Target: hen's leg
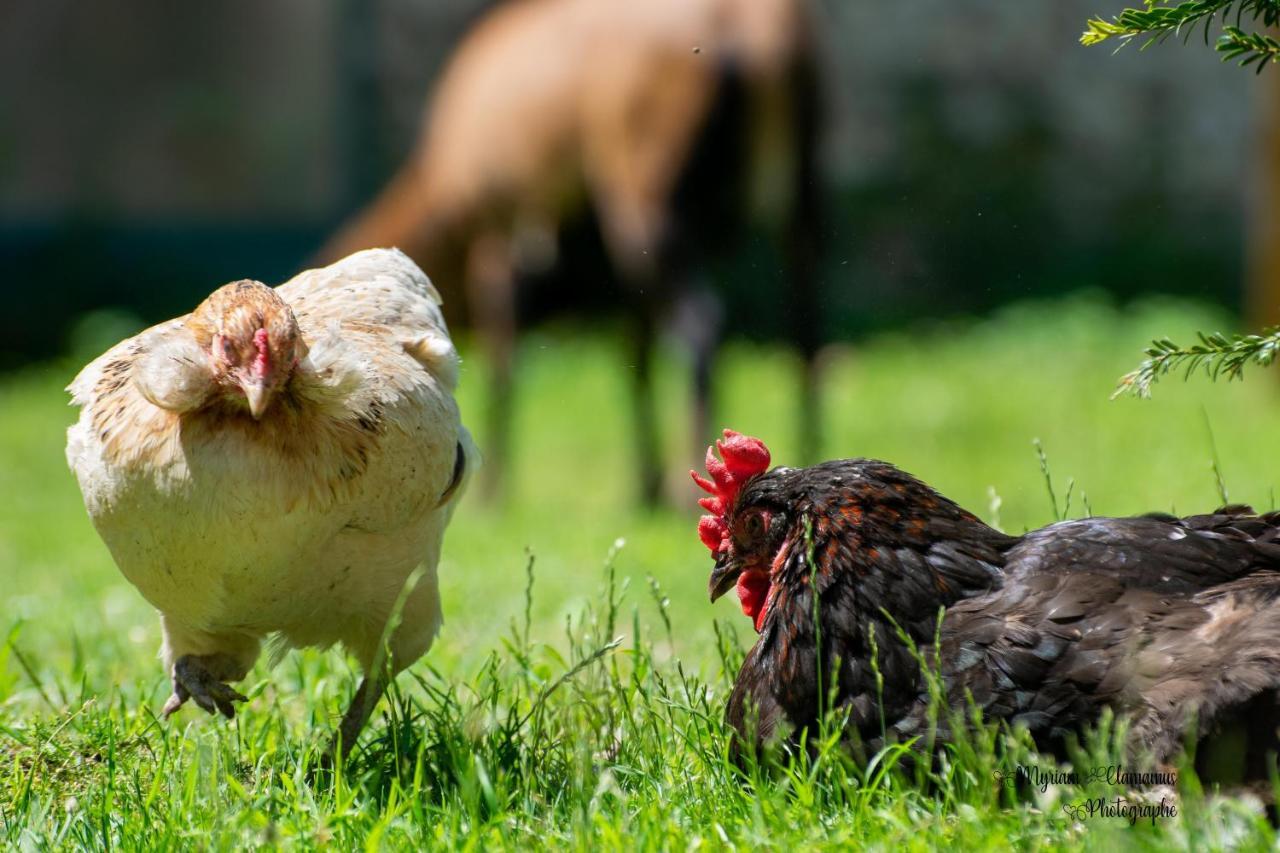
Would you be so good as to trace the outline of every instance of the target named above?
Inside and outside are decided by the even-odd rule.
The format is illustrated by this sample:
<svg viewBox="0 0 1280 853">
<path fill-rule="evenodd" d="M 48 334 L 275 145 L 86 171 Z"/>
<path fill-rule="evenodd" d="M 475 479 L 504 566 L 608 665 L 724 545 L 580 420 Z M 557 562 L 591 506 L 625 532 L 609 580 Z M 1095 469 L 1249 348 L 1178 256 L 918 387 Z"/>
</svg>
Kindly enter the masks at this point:
<svg viewBox="0 0 1280 853">
<path fill-rule="evenodd" d="M 235 716 L 233 702 L 246 702 L 246 698 L 227 683 L 242 680 L 257 657 L 260 647 L 259 638 L 237 634 L 217 634 L 190 629 L 166 615 L 162 615 L 162 630 L 164 637 L 162 654 L 171 677 L 173 692 L 162 709 L 163 716 L 169 717 L 189 699 L 210 714 L 220 713 L 229 719 Z"/>
<path fill-rule="evenodd" d="M 327 753 L 331 757 L 337 756 L 340 747 L 341 754 L 344 759 L 348 756 L 364 726 L 368 721 L 374 708 L 387 689 L 391 677 L 384 668 L 380 673 L 371 673 L 364 676 L 340 724 Z"/>
<path fill-rule="evenodd" d="M 418 576 L 399 613 L 399 624 L 383 646 L 382 631 L 370 628 L 375 623 L 363 623 L 359 631 L 345 637 L 343 643 L 358 659 L 365 674 L 327 750 L 326 764 L 340 754 L 344 758 L 350 753 L 372 712 L 397 674 L 426 653 L 434 640 L 442 621 L 437 578 L 434 567 Z M 425 558 L 424 566 L 435 567 L 440 547 L 438 541 Z"/>
</svg>

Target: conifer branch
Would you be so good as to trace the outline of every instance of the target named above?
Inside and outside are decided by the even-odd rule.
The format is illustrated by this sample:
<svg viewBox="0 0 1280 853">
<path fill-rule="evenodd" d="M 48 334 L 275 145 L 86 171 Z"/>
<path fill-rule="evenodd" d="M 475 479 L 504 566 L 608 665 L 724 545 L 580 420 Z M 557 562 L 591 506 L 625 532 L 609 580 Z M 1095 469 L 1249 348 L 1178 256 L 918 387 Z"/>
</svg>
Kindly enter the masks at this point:
<svg viewBox="0 0 1280 853">
<path fill-rule="evenodd" d="M 1173 0 L 1143 0 L 1143 7 L 1124 9 L 1110 20 L 1098 17 L 1089 20 L 1081 37 L 1081 44 L 1094 45 L 1115 39 L 1121 48 L 1135 40 L 1141 42 L 1142 49 L 1175 36 L 1187 41 L 1200 29 L 1208 45 L 1215 20 L 1222 30 L 1215 41 L 1215 50 L 1221 53 L 1224 61 L 1238 60 L 1243 67 L 1254 65 L 1259 72 L 1270 62 L 1280 61 L 1280 41 L 1261 31 L 1249 32 L 1240 27 L 1246 20 L 1261 28 L 1274 27 L 1280 22 L 1280 0 L 1188 0 L 1178 3 Z"/>
<path fill-rule="evenodd" d="M 1202 369 L 1212 381 L 1224 376 L 1228 380 L 1241 378 L 1245 366 L 1250 363 L 1265 367 L 1271 365 L 1280 351 L 1280 326 L 1266 330 L 1262 335 L 1231 335 L 1198 333 L 1199 343 L 1183 348 L 1168 339 L 1155 340 L 1145 351 L 1147 358 L 1135 369 L 1121 378 L 1112 398 L 1130 393 L 1142 398 L 1150 398 L 1151 386 L 1163 376 L 1178 370 L 1184 370 L 1184 380 Z"/>
</svg>

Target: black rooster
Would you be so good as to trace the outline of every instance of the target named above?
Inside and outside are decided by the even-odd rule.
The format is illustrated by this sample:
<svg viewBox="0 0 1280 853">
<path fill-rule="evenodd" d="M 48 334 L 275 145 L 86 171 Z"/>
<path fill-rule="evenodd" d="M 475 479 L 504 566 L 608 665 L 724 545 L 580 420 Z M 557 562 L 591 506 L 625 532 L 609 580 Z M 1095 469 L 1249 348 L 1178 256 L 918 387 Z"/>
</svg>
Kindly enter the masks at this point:
<svg viewBox="0 0 1280 853">
<path fill-rule="evenodd" d="M 769 468 L 769 453 L 761 441 L 726 430 L 719 461 L 708 449 L 708 478 L 693 476 L 713 496 L 700 502 L 712 513 L 700 521 L 699 535 L 716 556 L 709 589 L 713 601 L 735 586 L 759 636 L 740 670 L 726 714 L 748 750 L 789 731 L 793 737 L 816 722 L 824 704 L 849 712 L 849 724 L 867 746 L 926 733 L 928 696 L 919 661 L 899 635 L 899 628 L 912 638 L 924 660 L 938 660 L 946 699 L 962 708 L 969 693 L 986 718 L 1025 726 L 1040 743 L 1062 744 L 1062 736 L 1095 719 L 1106 705 L 1131 716 L 1130 745 L 1162 763 L 1174 759 L 1189 733 L 1200 737 L 1227 726 L 1243 726 L 1251 739 L 1249 774 L 1262 776 L 1263 747 L 1274 749 L 1280 714 L 1280 512 L 1258 517 L 1246 506 L 1229 506 L 1211 514 L 1178 518 L 1166 515 L 1064 521 L 1017 537 L 1003 534 L 889 463 L 863 459 L 838 460 L 803 469 Z M 877 687 L 872 642 L 883 682 Z"/>
</svg>

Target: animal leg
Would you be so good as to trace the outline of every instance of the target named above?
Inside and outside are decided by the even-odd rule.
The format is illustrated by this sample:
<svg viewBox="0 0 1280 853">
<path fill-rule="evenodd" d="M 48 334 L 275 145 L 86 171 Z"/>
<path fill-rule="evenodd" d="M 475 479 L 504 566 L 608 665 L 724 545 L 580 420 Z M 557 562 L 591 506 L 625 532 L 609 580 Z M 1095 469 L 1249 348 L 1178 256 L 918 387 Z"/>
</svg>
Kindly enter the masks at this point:
<svg viewBox="0 0 1280 853">
<path fill-rule="evenodd" d="M 650 358 L 658 309 L 671 303 L 672 244 L 677 232 L 673 218 L 673 198 L 717 90 L 718 68 L 690 52 L 663 53 L 620 65 L 617 72 L 626 78 L 616 97 L 587 97 L 584 104 L 583 161 L 592 200 L 612 266 L 628 292 L 635 319 L 633 350 L 635 358 L 633 397 L 641 498 L 650 507 L 658 502 L 663 481 L 652 389 Z M 616 78 L 607 74 L 600 81 L 616 82 Z"/>
<path fill-rule="evenodd" d="M 383 645 L 382 621 L 374 632 L 372 623 L 363 623 L 358 632 L 344 638 L 344 643 L 360 662 L 365 674 L 326 751 L 326 761 L 330 763 L 340 754 L 344 758 L 348 756 L 377 704 L 399 672 L 425 654 L 432 644 L 442 622 L 437 578 L 433 570 L 418 577 L 399 611 L 399 623 Z M 436 554 L 427 554 L 426 565 L 435 566 Z M 388 619 L 394 609 L 388 606 Z"/>
<path fill-rule="evenodd" d="M 606 239 L 614 267 L 625 285 L 625 293 L 631 317 L 631 340 L 633 369 L 631 393 L 640 503 L 651 508 L 660 502 L 663 477 L 659 436 L 653 396 L 652 355 L 659 309 L 670 297 L 666 278 L 661 272 L 671 266 L 666 262 L 670 245 L 661 208 L 650 204 L 621 204 L 615 199 L 602 205 Z"/>
<path fill-rule="evenodd" d="M 380 674 L 375 672 L 364 676 L 341 721 L 327 752 L 330 757 L 338 755 L 339 751 L 344 759 L 349 755 L 358 738 L 359 734 L 371 716 L 374 708 L 385 692 L 390 682 L 390 678 L 383 669 Z"/>
<path fill-rule="evenodd" d="M 633 349 L 634 367 L 632 391 L 640 488 L 640 499 L 643 505 L 651 507 L 658 504 L 661 496 L 662 472 L 657 425 L 654 407 L 652 375 L 652 354 L 654 333 L 654 321 L 650 312 L 642 309 L 636 312 L 633 334 Z"/>
<path fill-rule="evenodd" d="M 814 275 L 813 249 L 806 244 L 810 241 L 804 236 L 792 235 L 790 239 L 792 246 L 793 269 L 792 300 L 793 338 L 799 349 L 803 362 L 798 415 L 799 424 L 800 457 L 807 465 L 819 458 L 821 439 L 820 373 L 818 362 L 818 354 L 821 337 L 818 321 Z"/>
<path fill-rule="evenodd" d="M 712 408 L 714 404 L 712 378 L 715 356 L 722 335 L 724 310 L 719 298 L 705 282 L 682 291 L 676 303 L 674 323 L 678 335 L 686 342 L 693 360 L 693 417 L 691 422 L 690 467 L 700 467 L 708 441 L 712 438 L 711 427 Z M 672 490 L 679 506 L 689 504 L 692 485 L 686 474 L 677 479 L 678 488 Z"/>
<path fill-rule="evenodd" d="M 821 433 L 820 384 L 818 353 L 822 340 L 820 320 L 818 283 L 822 205 L 817 160 L 820 108 L 817 97 L 816 70 L 807 64 L 795 70 L 793 128 L 797 135 L 794 160 L 794 198 L 786 226 L 785 247 L 792 276 L 790 291 L 793 337 L 804 362 L 799 413 L 800 457 L 806 465 L 819 459 Z"/>
<path fill-rule="evenodd" d="M 228 684 L 244 678 L 256 659 L 260 648 L 258 637 L 240 634 L 218 634 L 190 629 L 163 613 L 161 621 L 164 640 L 162 654 L 171 677 L 173 692 L 163 707 L 162 714 L 167 719 L 189 699 L 210 714 L 219 713 L 230 720 L 236 714 L 232 703 L 247 701 L 245 697 Z"/>
<path fill-rule="evenodd" d="M 248 699 L 225 682 L 239 679 L 233 675 L 234 663 L 227 655 L 216 654 L 205 656 L 186 655 L 177 659 L 172 670 L 173 693 L 166 702 L 161 713 L 167 719 L 189 699 L 210 714 L 220 713 L 229 720 L 235 717 L 233 702 L 244 702 Z"/>
<path fill-rule="evenodd" d="M 517 332 L 516 295 L 509 240 L 494 232 L 475 239 L 470 248 L 467 264 L 467 290 L 472 316 L 490 364 L 490 392 L 486 444 L 486 463 L 482 472 L 481 493 L 490 502 L 500 495 L 503 478 L 509 476 L 510 431 L 513 412 L 513 363 Z"/>
</svg>

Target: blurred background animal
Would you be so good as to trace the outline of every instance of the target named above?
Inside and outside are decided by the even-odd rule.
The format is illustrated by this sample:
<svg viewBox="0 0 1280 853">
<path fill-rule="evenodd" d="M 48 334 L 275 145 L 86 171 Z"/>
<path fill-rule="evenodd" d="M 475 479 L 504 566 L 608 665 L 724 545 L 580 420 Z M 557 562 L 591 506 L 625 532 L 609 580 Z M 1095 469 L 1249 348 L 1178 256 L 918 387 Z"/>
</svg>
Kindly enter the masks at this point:
<svg viewBox="0 0 1280 853">
<path fill-rule="evenodd" d="M 659 499 L 663 469 L 651 369 L 656 331 L 670 319 L 693 353 L 692 448 L 707 440 L 713 356 L 720 339 L 724 313 L 716 290 L 693 276 L 711 251 L 736 246 L 750 222 L 762 223 L 776 236 L 786 262 L 772 273 L 777 305 L 805 362 L 796 413 L 802 457 L 816 453 L 819 424 L 815 359 L 820 341 L 816 283 L 819 228 L 818 139 L 818 68 L 807 2 L 798 0 L 517 0 L 489 10 L 460 43 L 441 75 L 419 140 L 402 167 L 374 201 L 339 232 L 321 253 L 324 260 L 374 246 L 398 246 L 420 262 L 443 288 L 464 286 L 469 315 L 488 354 L 492 391 L 486 434 L 486 481 L 491 488 L 508 465 L 521 282 L 553 266 L 562 250 L 581 253 L 584 232 L 602 240 L 605 268 L 587 271 L 586 289 L 619 288 L 613 299 L 626 316 L 631 343 L 633 416 L 640 495 L 649 504 Z"/>
<path fill-rule="evenodd" d="M 842 459 L 807 468 L 769 467 L 771 455 L 760 440 L 726 431 L 718 460 L 708 448 L 707 477 L 693 476 L 708 493 L 698 534 L 716 560 L 708 585 L 712 601 L 733 588 L 759 636 L 742 665 L 728 703 L 727 718 L 748 752 L 778 738 L 812 737 L 822 709 L 847 713 L 849 739 L 874 754 L 886 740 L 930 736 L 931 698 L 920 661 L 937 662 L 945 699 L 963 720 L 970 699 L 988 720 L 1024 726 L 1046 748 L 1058 747 L 1108 707 L 1133 717 L 1129 737 L 1133 756 L 1171 766 L 1187 742 L 1226 731 L 1236 735 L 1234 781 L 1266 781 L 1280 742 L 1280 513 L 1259 516 L 1243 505 L 1183 518 L 1166 514 L 1070 520 L 1012 537 L 994 529 L 910 475 L 880 460 Z M 1201 754 L 1222 763 L 1221 748 L 1206 748 Z M 938 736 L 948 738 L 950 721 L 941 715 Z"/>
<path fill-rule="evenodd" d="M 191 313 L 123 341 L 85 367 L 69 388 L 81 413 L 67 435 L 67 456 L 95 526 L 122 572 L 161 613 L 164 662 L 173 682 L 165 717 L 190 699 L 206 711 L 234 717 L 233 703 L 246 700 L 230 684 L 245 677 L 269 636 L 279 647 L 345 645 L 366 674 L 338 730 L 343 751 L 349 750 L 391 677 L 428 650 L 442 621 L 436 572 L 445 529 L 478 457 L 453 399 L 459 363 L 430 281 L 405 255 L 392 250 L 360 252 L 329 267 L 305 272 L 275 290 L 248 279 L 220 287 Z"/>
</svg>

